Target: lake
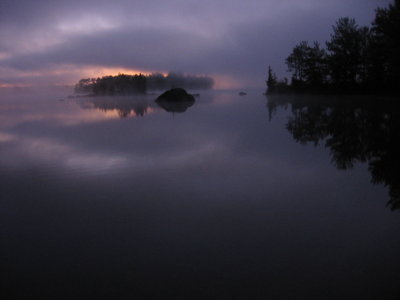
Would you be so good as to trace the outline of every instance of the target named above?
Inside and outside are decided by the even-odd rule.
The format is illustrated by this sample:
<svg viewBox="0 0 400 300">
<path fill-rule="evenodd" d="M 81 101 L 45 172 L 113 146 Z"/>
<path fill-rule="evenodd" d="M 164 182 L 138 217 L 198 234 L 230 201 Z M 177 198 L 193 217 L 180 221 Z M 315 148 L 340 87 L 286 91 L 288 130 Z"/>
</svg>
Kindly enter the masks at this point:
<svg viewBox="0 0 400 300">
<path fill-rule="evenodd" d="M 395 100 L 377 97 L 323 96 L 263 96 L 262 91 L 249 90 L 246 96 L 239 96 L 237 91 L 201 91 L 193 106 L 177 105 L 162 107 L 153 102 L 158 95 L 89 98 L 68 98 L 66 92 L 3 93 L 0 97 L 0 193 L 1 273 L 3 299 L 361 299 L 400 299 L 400 201 L 399 148 L 396 144 L 400 136 L 400 107 Z"/>
</svg>

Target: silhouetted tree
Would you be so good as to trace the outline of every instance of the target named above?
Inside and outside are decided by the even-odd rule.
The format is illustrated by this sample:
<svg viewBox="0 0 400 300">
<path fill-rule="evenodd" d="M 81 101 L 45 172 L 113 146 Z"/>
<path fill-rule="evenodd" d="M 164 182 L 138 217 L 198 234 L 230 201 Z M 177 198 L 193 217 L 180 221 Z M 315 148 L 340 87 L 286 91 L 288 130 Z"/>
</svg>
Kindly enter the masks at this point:
<svg viewBox="0 0 400 300">
<path fill-rule="evenodd" d="M 146 77 L 142 75 L 130 75 L 120 74 L 117 76 L 106 76 L 97 79 L 95 83 L 93 84 L 92 91 L 94 95 L 119 95 L 138 94 L 142 94 L 146 92 Z"/>
<path fill-rule="evenodd" d="M 283 91 L 298 92 L 331 92 L 383 93 L 400 94 L 400 0 L 395 0 L 386 8 L 378 8 L 372 27 L 359 27 L 354 19 L 346 18 L 340 18 L 333 27 L 333 32 L 330 40 L 326 42 L 327 51 L 321 48 L 319 44 L 315 42 L 312 48 L 305 40 L 295 46 L 286 61 L 289 71 L 293 72 L 291 85 Z"/>
<path fill-rule="evenodd" d="M 400 21 L 400 0 L 395 0 L 394 3 L 389 5 L 388 8 L 377 8 L 375 19 L 372 25 L 372 31 L 374 36 L 373 41 L 373 57 L 372 66 L 373 70 L 379 74 L 380 78 L 374 76 L 374 78 L 382 88 L 388 89 L 396 93 L 400 93 Z"/>
<path fill-rule="evenodd" d="M 271 66 L 269 66 L 268 69 L 268 77 L 266 82 L 267 88 L 267 92 L 274 92 L 276 88 L 277 83 L 277 79 L 275 74 L 273 72 Z"/>
<path fill-rule="evenodd" d="M 277 78 L 271 67 L 269 65 L 268 70 L 268 77 L 266 82 L 267 88 L 266 94 L 277 93 L 284 93 L 289 92 L 290 86 L 289 86 L 287 78 L 284 78 L 284 80 L 277 80 Z"/>
<path fill-rule="evenodd" d="M 296 45 L 292 51 L 292 52 L 286 60 L 286 63 L 288 67 L 289 71 L 293 72 L 293 75 L 292 80 L 294 80 L 300 82 L 305 82 L 306 80 L 305 76 L 306 60 L 307 52 L 309 47 L 307 41 L 303 41 Z"/>
<path fill-rule="evenodd" d="M 306 60 L 306 70 L 305 68 L 306 79 L 309 84 L 315 86 L 320 86 L 325 82 L 327 69 L 326 66 L 326 55 L 325 50 L 321 48 L 319 42 L 314 42 L 314 46 L 308 48 Z"/>
<path fill-rule="evenodd" d="M 369 31 L 368 27 L 358 27 L 354 19 L 346 18 L 340 18 L 333 27 L 333 34 L 331 34 L 331 40 L 326 43 L 328 51 L 328 62 L 332 83 L 339 87 L 346 89 L 352 88 L 365 77 L 366 49 L 368 42 L 367 42 Z"/>
<path fill-rule="evenodd" d="M 292 52 L 286 60 L 286 63 L 288 67 L 288 70 L 293 72 L 292 83 L 294 87 L 305 87 L 314 86 L 314 87 L 322 85 L 325 81 L 326 75 L 326 63 L 325 50 L 321 48 L 319 43 L 315 41 L 313 47 L 309 46 L 307 41 L 303 41 L 296 45 Z"/>
<path fill-rule="evenodd" d="M 165 90 L 169 88 L 165 77 L 163 74 L 159 73 L 153 73 L 147 77 L 147 85 L 149 90 Z"/>
<path fill-rule="evenodd" d="M 137 75 L 132 75 L 120 74 L 116 76 L 106 76 L 96 79 L 92 78 L 82 79 L 75 86 L 75 92 L 98 95 L 117 95 L 140 94 L 145 93 L 148 89 L 153 90 L 163 90 L 178 86 L 178 87 L 190 89 L 212 89 L 214 82 L 211 77 L 203 76 L 198 76 L 184 75 L 180 73 L 169 73 L 167 77 L 159 73 L 155 73 L 147 76 L 141 74 Z"/>
<path fill-rule="evenodd" d="M 84 78 L 86 79 L 81 79 L 75 86 L 75 92 L 78 93 L 90 93 L 93 91 L 93 87 L 96 82 L 96 79 L 94 78 Z"/>
</svg>

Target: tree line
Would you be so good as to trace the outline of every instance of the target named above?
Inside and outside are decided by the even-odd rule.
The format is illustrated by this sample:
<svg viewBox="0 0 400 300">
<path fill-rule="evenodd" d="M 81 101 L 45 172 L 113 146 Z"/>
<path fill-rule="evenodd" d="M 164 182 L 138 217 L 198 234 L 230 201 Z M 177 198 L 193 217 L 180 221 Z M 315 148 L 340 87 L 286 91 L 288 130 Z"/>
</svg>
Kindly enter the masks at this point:
<svg viewBox="0 0 400 300">
<path fill-rule="evenodd" d="M 366 93 L 382 93 L 400 95 L 400 0 L 396 0 L 386 8 L 376 8 L 375 18 L 370 27 L 366 26 L 359 26 L 353 18 L 340 18 L 333 27 L 333 32 L 326 43 L 326 48 L 322 47 L 318 41 L 311 44 L 307 41 L 302 41 L 294 47 L 291 53 L 286 59 L 287 70 L 293 74 L 290 83 L 288 79 L 278 80 L 271 67 L 268 68 L 267 93 L 296 92 L 324 92 L 341 93 L 345 92 Z"/>
<path fill-rule="evenodd" d="M 150 75 L 134 75 L 120 74 L 116 76 L 105 76 L 97 78 L 85 78 L 80 80 L 75 86 L 75 93 L 98 95 L 118 95 L 139 94 L 143 94 L 150 90 L 164 90 L 177 87 L 194 90 L 199 89 L 212 89 L 214 82 L 211 77 L 203 76 L 184 75 L 180 73 L 169 72 L 167 76 L 160 73 L 154 73 Z"/>
</svg>

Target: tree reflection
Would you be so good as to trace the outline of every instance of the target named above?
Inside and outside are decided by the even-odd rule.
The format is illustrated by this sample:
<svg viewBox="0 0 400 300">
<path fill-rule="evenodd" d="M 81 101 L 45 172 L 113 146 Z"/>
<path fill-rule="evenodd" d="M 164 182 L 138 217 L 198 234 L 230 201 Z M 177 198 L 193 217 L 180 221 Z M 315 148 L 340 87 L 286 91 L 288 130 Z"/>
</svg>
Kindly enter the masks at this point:
<svg viewBox="0 0 400 300">
<path fill-rule="evenodd" d="M 129 116 L 143 116 L 153 110 L 157 108 L 154 104 L 147 100 L 145 96 L 127 96 L 125 97 L 92 97 L 82 98 L 78 101 L 81 107 L 87 109 L 98 109 L 105 112 L 112 111 L 117 111 L 120 118 L 125 118 Z"/>
<path fill-rule="evenodd" d="M 328 97 L 308 96 L 268 96 L 268 107 L 270 120 L 279 107 L 291 108 L 291 115 L 288 120 L 286 127 L 296 141 L 302 144 L 307 144 L 311 143 L 315 145 L 323 144 L 330 149 L 333 164 L 340 169 L 350 169 L 357 162 L 366 162 L 372 175 L 372 182 L 376 184 L 383 184 L 388 187 L 390 198 L 388 204 L 392 210 L 400 208 L 400 162 L 399 158 L 400 150 L 400 104 L 397 99 L 358 97 L 343 97 L 338 98 L 333 96 Z"/>
</svg>

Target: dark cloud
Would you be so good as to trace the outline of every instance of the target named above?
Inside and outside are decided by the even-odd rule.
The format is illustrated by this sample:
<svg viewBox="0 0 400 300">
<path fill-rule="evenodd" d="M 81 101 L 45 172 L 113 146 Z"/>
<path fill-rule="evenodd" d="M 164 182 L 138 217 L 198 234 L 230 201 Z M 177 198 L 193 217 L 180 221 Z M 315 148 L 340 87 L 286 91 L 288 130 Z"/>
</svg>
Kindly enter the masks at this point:
<svg viewBox="0 0 400 300">
<path fill-rule="evenodd" d="M 157 66 L 163 69 L 176 65 L 179 69 L 184 66 L 186 60 L 196 59 L 196 55 L 200 55 L 198 49 L 207 47 L 207 41 L 188 32 L 168 29 L 145 29 L 121 29 L 104 32 L 87 36 L 81 36 L 70 39 L 68 43 L 55 46 L 34 54 L 26 54 L 11 58 L 5 61 L 5 65 L 22 70 L 28 70 L 45 68 L 49 65 L 60 62 L 70 64 L 80 64 L 135 67 L 153 69 Z"/>
<path fill-rule="evenodd" d="M 45 0 L 33 1 L 3 0 L 0 5 L 0 70 L 9 69 L 24 72 L 55 70 L 57 66 L 74 65 L 78 68 L 89 66 L 120 67 L 152 71 L 162 71 L 175 70 L 189 73 L 216 74 L 233 77 L 245 84 L 252 82 L 259 86 L 263 84 L 267 65 L 272 65 L 279 75 L 285 75 L 284 59 L 295 44 L 302 40 L 318 40 L 323 44 L 328 38 L 335 20 L 343 15 L 356 18 L 360 24 L 370 24 L 374 14 L 374 8 L 387 5 L 390 1 L 356 0 L 343 0 L 322 3 L 316 0 L 291 1 L 252 1 L 248 3 L 236 1 L 210 1 L 196 2 L 176 0 L 172 1 L 118 1 L 118 4 L 107 1 L 53 1 Z"/>
</svg>

